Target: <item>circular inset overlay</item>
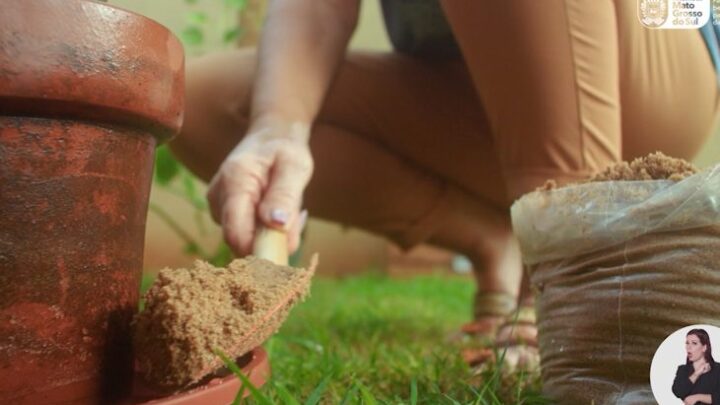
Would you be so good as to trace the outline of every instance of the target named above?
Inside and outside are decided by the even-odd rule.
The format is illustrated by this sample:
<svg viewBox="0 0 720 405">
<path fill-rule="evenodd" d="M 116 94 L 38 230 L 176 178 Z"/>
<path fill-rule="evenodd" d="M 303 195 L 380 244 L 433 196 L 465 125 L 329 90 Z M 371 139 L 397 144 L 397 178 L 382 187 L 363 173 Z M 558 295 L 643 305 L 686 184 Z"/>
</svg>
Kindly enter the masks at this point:
<svg viewBox="0 0 720 405">
<path fill-rule="evenodd" d="M 683 405 L 683 400 L 677 397 L 673 391 L 673 386 L 680 367 L 687 364 L 689 355 L 693 359 L 697 359 L 695 352 L 710 349 L 715 362 L 720 361 L 720 327 L 704 324 L 697 324 L 684 327 L 674 332 L 663 341 L 655 352 L 650 369 L 650 380 L 652 391 L 659 405 Z M 699 344 L 698 334 L 702 334 L 702 332 L 693 333 L 691 339 L 695 346 L 686 347 L 686 342 L 689 338 L 688 333 L 694 330 L 701 330 L 706 332 L 710 345 Z M 681 384 L 686 384 L 686 376 L 681 376 Z"/>
</svg>

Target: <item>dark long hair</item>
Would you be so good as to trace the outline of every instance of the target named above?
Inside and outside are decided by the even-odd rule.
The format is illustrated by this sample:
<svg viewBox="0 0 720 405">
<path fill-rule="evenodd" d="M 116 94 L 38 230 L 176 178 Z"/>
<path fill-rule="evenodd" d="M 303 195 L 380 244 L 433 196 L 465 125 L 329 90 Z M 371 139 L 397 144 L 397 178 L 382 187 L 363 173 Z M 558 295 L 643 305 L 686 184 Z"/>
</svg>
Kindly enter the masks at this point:
<svg viewBox="0 0 720 405">
<path fill-rule="evenodd" d="M 713 368 L 714 364 L 714 360 L 712 355 L 712 351 L 710 339 L 708 333 L 703 329 L 692 329 L 687 333 L 686 337 L 692 335 L 697 336 L 700 341 L 701 345 L 707 346 L 707 349 L 704 354 L 705 359 Z M 690 361 L 688 359 L 687 364 L 690 364 Z"/>
</svg>

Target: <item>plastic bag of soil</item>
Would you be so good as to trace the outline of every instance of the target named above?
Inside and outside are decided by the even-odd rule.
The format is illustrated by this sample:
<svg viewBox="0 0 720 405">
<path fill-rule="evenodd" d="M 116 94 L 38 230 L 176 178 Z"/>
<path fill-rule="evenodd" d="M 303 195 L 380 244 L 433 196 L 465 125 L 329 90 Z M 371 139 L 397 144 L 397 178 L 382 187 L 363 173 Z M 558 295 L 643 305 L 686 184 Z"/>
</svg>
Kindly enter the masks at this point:
<svg viewBox="0 0 720 405">
<path fill-rule="evenodd" d="M 513 226 L 520 243 L 525 263 L 532 269 L 531 280 L 535 291 L 543 385 L 544 394 L 558 403 L 631 404 L 655 403 L 649 384 L 650 366 L 655 350 L 669 334 L 682 327 L 693 324 L 720 324 L 720 175 L 720 165 L 680 180 L 608 181 L 591 182 L 557 189 L 535 191 L 522 197 L 511 208 Z"/>
</svg>

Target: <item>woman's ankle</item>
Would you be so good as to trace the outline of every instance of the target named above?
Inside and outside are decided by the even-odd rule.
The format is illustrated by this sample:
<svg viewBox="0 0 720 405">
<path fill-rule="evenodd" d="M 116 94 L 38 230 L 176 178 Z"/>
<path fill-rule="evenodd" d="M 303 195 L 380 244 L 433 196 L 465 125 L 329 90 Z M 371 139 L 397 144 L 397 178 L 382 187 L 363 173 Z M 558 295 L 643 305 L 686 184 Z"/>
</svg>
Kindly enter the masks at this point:
<svg viewBox="0 0 720 405">
<path fill-rule="evenodd" d="M 468 256 L 473 264 L 473 269 L 478 288 L 478 294 L 506 294 L 517 300 L 520 294 L 520 287 L 523 271 L 520 251 L 518 243 L 514 236 L 511 232 L 499 232 L 485 239 L 478 244 L 477 250 Z"/>
</svg>

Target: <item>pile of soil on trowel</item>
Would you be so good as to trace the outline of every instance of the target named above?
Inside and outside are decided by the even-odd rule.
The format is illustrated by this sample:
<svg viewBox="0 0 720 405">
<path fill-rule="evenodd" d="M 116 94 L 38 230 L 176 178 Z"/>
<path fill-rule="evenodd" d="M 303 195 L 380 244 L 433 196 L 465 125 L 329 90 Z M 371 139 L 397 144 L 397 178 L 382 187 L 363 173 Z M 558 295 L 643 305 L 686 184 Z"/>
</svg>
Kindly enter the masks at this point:
<svg viewBox="0 0 720 405">
<path fill-rule="evenodd" d="M 134 323 L 135 331 L 134 342 L 137 366 L 145 379 L 156 386 L 175 389 L 188 386 L 223 366 L 223 362 L 216 354 L 217 349 L 232 358 L 242 355 L 262 343 L 280 327 L 292 306 L 307 294 L 315 266 L 314 262 L 308 270 L 276 265 L 269 261 L 253 257 L 235 260 L 226 268 L 218 268 L 201 261 L 196 261 L 192 269 L 165 269 L 160 271 L 154 284 L 145 295 L 145 310 L 136 316 Z"/>
</svg>

